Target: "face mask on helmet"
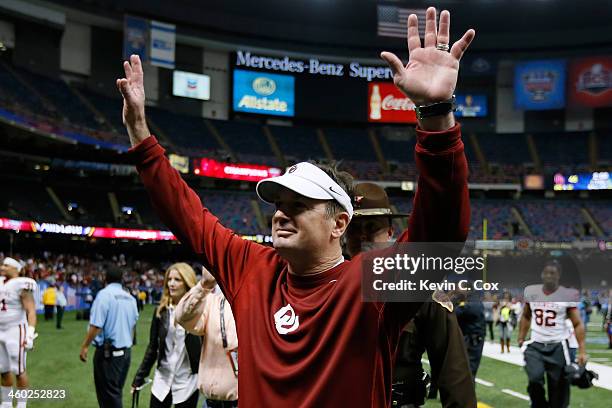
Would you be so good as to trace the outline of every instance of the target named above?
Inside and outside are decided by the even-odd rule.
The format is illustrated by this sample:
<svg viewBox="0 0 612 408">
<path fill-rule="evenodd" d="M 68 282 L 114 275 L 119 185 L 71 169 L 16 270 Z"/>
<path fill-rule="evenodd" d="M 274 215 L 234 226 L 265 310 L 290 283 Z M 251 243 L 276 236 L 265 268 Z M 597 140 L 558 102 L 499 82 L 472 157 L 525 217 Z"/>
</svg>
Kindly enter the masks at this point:
<svg viewBox="0 0 612 408">
<path fill-rule="evenodd" d="M 583 366 L 573 363 L 565 367 L 565 373 L 566 377 L 571 384 L 583 389 L 589 388 L 593 386 L 593 380 L 599 378 L 598 374 L 590 370 L 587 370 L 585 366 Z"/>
</svg>

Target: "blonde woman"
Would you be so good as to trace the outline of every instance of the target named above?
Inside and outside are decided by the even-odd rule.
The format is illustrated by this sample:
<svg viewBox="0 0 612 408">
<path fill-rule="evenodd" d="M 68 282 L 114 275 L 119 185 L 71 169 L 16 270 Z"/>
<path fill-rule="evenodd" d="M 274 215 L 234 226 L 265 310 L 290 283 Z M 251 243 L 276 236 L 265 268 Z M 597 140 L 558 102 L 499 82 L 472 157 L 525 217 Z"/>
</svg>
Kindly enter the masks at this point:
<svg viewBox="0 0 612 408">
<path fill-rule="evenodd" d="M 149 343 L 142 362 L 132 383 L 132 391 L 143 384 L 153 365 L 157 361 L 153 382 L 150 408 L 167 408 L 173 405 L 178 408 L 192 408 L 196 407 L 199 395 L 197 380 L 201 347 L 201 338 L 192 334 L 187 333 L 181 326 L 175 323 L 175 307 L 186 293 L 198 283 L 193 268 L 185 263 L 175 263 L 166 270 L 163 286 L 163 293 L 159 305 L 155 311 L 151 326 Z"/>
</svg>

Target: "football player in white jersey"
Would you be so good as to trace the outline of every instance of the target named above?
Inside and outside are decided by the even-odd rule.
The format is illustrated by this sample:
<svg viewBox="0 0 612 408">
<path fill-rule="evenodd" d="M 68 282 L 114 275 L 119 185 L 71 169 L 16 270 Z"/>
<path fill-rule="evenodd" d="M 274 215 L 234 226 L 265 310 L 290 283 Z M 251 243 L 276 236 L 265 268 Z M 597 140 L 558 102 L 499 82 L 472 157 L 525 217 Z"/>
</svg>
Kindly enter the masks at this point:
<svg viewBox="0 0 612 408">
<path fill-rule="evenodd" d="M 37 335 L 35 331 L 36 321 L 36 308 L 33 293 L 36 287 L 36 282 L 32 279 L 18 276 L 23 266 L 13 258 L 5 257 L 0 268 L 0 334 L 0 361 L 2 408 L 13 407 L 13 395 L 17 401 L 17 408 L 26 408 L 26 393 L 14 393 L 13 388 L 13 373 L 16 377 L 17 390 L 28 389 L 28 378 L 26 372 L 26 351 L 32 349 L 34 340 Z"/>
<path fill-rule="evenodd" d="M 560 263 L 554 259 L 547 262 L 541 274 L 543 284 L 528 286 L 525 290 L 525 305 L 519 327 L 518 342 L 524 353 L 525 365 L 529 383 L 527 388 L 531 401 L 531 407 L 563 408 L 569 406 L 570 385 L 565 376 L 564 369 L 570 362 L 568 339 L 568 331 L 565 322 L 567 318 L 572 322 L 578 344 L 578 351 L 577 362 L 582 365 L 586 364 L 587 357 L 585 350 L 585 332 L 577 306 L 579 299 L 579 291 L 558 285 L 562 269 Z M 548 402 L 545 395 L 544 383 L 545 373 L 548 392 Z M 531 326 L 531 337 L 530 341 L 525 341 L 525 336 Z"/>
</svg>

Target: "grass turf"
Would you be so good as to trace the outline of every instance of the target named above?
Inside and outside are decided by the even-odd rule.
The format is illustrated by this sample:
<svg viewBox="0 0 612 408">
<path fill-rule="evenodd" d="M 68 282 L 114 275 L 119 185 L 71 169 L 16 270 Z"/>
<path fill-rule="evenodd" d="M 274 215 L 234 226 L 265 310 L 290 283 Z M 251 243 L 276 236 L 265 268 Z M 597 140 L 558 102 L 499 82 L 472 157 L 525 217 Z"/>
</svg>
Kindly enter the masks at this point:
<svg viewBox="0 0 612 408">
<path fill-rule="evenodd" d="M 82 363 L 79 358 L 80 347 L 88 326 L 88 321 L 77 321 L 75 312 L 66 312 L 62 330 L 56 330 L 54 321 L 45 322 L 40 315 L 37 327 L 39 335 L 35 343 L 35 349 L 28 353 L 27 360 L 27 372 L 29 373 L 31 389 L 66 389 L 67 398 L 63 400 L 32 400 L 28 401 L 28 407 L 77 408 L 98 408 L 93 377 L 93 356 L 95 349 L 90 346 L 87 363 Z M 141 314 L 137 324 L 137 344 L 132 348 L 131 363 L 123 393 L 124 407 L 131 407 L 130 384 L 143 357 L 144 351 L 148 343 L 149 331 L 153 310 L 153 306 L 147 306 Z M 141 391 L 139 407 L 149 407 L 150 386 Z"/>
<path fill-rule="evenodd" d="M 477 383 L 477 391 L 478 400 L 494 408 L 519 407 L 529 407 L 529 402 L 502 392 L 503 389 L 508 389 L 527 396 L 527 377 L 523 368 L 519 366 L 495 360 L 484 356 L 476 377 L 494 384 L 491 388 Z M 581 407 L 588 408 L 605 408 L 610 407 L 610 401 L 612 401 L 612 391 L 594 387 L 584 390 L 573 387 L 571 389 L 571 408 Z M 439 401 L 428 401 L 426 405 L 427 408 L 440 407 Z"/>
<path fill-rule="evenodd" d="M 82 363 L 79 358 L 80 345 L 87 329 L 87 321 L 77 321 L 74 312 L 67 312 L 64 319 L 64 330 L 57 330 L 54 322 L 40 321 L 38 325 L 39 337 L 36 341 L 36 348 L 28 353 L 28 372 L 30 377 L 31 389 L 65 389 L 68 397 L 64 400 L 31 400 L 27 403 L 29 407 L 74 408 L 93 408 L 97 406 L 93 375 L 92 359 L 94 350 L 91 346 L 87 363 Z M 477 384 L 477 392 L 479 400 L 495 408 L 502 407 L 528 407 L 529 403 L 516 397 L 505 394 L 501 390 L 506 388 L 526 395 L 526 374 L 521 367 L 484 357 L 480 366 L 478 377 L 494 384 L 493 388 Z M 147 306 L 138 321 L 138 344 L 133 347 L 131 364 L 124 390 L 124 406 L 131 407 L 131 396 L 129 392 L 129 386 L 140 363 L 148 340 L 150 324 L 153 310 L 152 306 Z M 582 390 L 572 387 L 571 407 L 603 408 L 611 406 L 612 392 L 595 387 L 588 390 Z M 141 392 L 140 407 L 149 407 L 150 386 Z M 590 325 L 589 330 L 589 338 L 599 338 L 605 335 Z M 594 350 L 603 350 L 608 345 L 588 344 L 589 354 L 594 356 Z M 440 406 L 438 401 L 428 401 L 426 408 Z M 610 353 L 599 353 L 611 357 Z"/>
</svg>

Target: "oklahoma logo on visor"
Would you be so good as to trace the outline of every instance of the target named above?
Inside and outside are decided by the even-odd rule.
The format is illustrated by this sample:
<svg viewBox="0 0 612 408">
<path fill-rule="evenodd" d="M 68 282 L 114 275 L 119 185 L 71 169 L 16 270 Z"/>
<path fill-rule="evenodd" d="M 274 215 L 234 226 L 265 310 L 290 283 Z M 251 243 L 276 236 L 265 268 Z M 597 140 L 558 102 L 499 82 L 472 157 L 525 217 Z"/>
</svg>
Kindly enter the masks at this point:
<svg viewBox="0 0 612 408">
<path fill-rule="evenodd" d="M 299 194 L 309 198 L 325 200 L 336 200 L 348 213 L 351 219 L 353 215 L 353 207 L 350 199 L 347 193 L 330 177 L 322 170 L 310 163 L 306 162 L 301 162 L 289 168 L 285 174 L 278 177 L 269 178 L 262 180 L 257 184 L 256 191 L 259 197 L 264 201 L 272 204 L 280 186 L 283 186 Z"/>
</svg>

